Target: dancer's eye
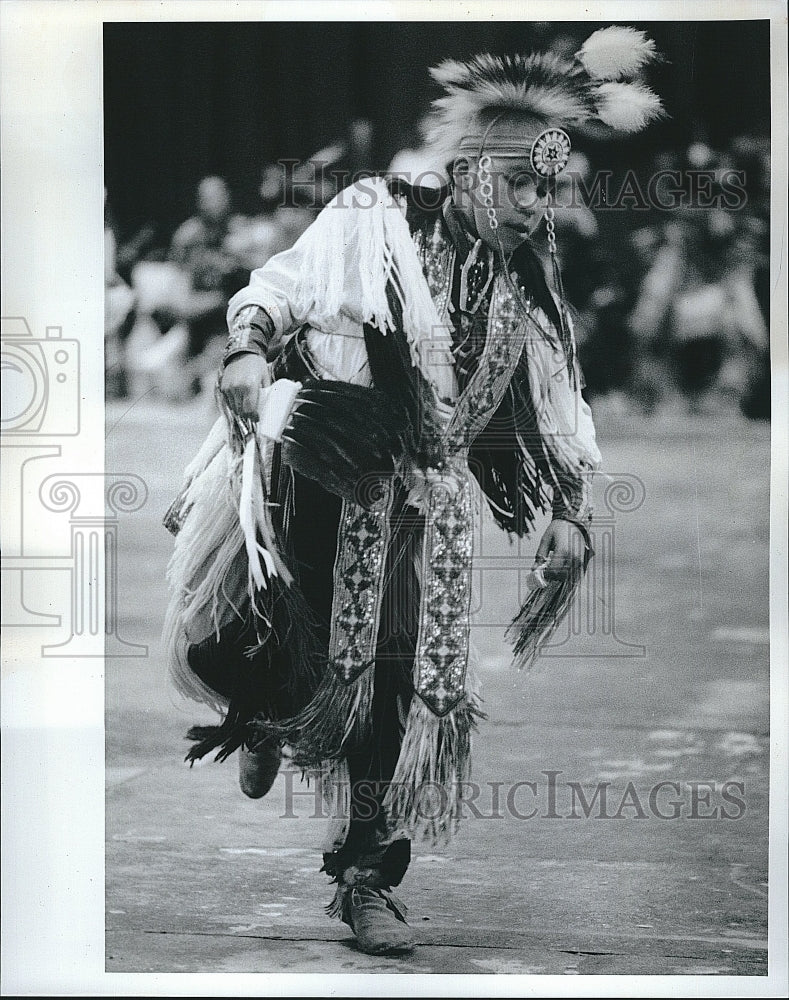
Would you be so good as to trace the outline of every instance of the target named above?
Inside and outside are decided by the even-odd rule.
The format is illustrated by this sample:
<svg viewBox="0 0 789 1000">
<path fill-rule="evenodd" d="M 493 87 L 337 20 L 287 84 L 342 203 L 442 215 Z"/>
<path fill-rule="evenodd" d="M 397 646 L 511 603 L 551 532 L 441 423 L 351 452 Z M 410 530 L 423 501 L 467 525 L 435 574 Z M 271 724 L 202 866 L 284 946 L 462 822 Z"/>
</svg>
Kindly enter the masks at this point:
<svg viewBox="0 0 789 1000">
<path fill-rule="evenodd" d="M 512 193 L 514 203 L 519 207 L 528 207 L 532 206 L 539 200 L 540 196 L 538 188 L 532 175 L 524 171 L 522 171 L 510 177 L 509 182 L 510 189 Z"/>
</svg>

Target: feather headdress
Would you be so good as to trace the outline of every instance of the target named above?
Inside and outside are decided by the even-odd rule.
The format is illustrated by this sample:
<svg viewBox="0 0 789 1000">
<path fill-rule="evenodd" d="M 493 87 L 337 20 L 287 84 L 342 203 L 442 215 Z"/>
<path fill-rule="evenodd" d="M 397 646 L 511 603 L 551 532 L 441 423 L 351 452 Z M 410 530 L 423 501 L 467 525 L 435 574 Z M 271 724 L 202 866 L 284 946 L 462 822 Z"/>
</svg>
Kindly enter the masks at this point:
<svg viewBox="0 0 789 1000">
<path fill-rule="evenodd" d="M 478 55 L 466 61 L 447 60 L 430 70 L 432 77 L 446 92 L 434 102 L 428 135 L 431 147 L 447 162 L 456 153 L 464 139 L 481 136 L 487 124 L 501 114 L 513 111 L 547 126 L 569 127 L 596 124 L 617 133 L 636 133 L 664 113 L 660 100 L 639 77 L 643 70 L 660 58 L 653 41 L 642 31 L 630 27 L 612 26 L 597 31 L 588 38 L 572 61 L 548 52 L 510 56 Z"/>
</svg>

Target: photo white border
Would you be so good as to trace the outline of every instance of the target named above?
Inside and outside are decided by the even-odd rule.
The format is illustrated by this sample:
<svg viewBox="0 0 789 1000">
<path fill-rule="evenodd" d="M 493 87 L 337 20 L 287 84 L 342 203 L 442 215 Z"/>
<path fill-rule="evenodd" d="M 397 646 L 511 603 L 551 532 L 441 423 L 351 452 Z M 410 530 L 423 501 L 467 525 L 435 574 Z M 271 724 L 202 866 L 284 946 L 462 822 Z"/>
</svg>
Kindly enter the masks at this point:
<svg viewBox="0 0 789 1000">
<path fill-rule="evenodd" d="M 788 698 L 787 571 L 789 379 L 787 357 L 786 229 L 787 209 L 787 34 L 785 5 L 780 2 L 625 2 L 587 3 L 563 0 L 521 2 L 340 0 L 333 2 L 214 2 L 210 0 L 4 0 L 0 5 L 0 109 L 2 120 L 3 315 L 24 315 L 36 336 L 53 324 L 81 342 L 84 377 L 81 435 L 62 446 L 65 471 L 97 472 L 96 455 L 103 453 L 103 238 L 102 27 L 103 21 L 428 20 L 534 20 L 640 21 L 770 19 L 772 91 L 772 349 L 773 383 L 770 604 L 771 627 L 769 977 L 493 976 L 206 974 L 125 974 L 104 972 L 104 703 L 102 661 L 42 661 L 39 647 L 17 634 L 3 642 L 3 994 L 172 995 L 314 995 L 601 996 L 781 996 L 787 985 L 787 766 Z"/>
</svg>

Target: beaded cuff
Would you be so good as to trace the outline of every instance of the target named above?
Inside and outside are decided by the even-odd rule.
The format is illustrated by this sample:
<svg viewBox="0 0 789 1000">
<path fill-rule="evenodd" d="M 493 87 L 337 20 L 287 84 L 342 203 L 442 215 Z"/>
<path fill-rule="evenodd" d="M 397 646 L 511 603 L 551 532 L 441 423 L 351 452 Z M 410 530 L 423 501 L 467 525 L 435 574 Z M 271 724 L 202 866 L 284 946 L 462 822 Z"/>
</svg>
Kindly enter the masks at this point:
<svg viewBox="0 0 789 1000">
<path fill-rule="evenodd" d="M 572 476 L 560 473 L 556 475 L 557 485 L 554 489 L 552 508 L 552 518 L 590 523 L 592 519 L 591 492 L 591 486 L 588 475 Z"/>
<path fill-rule="evenodd" d="M 231 360 L 240 355 L 250 353 L 265 357 L 268 342 L 274 331 L 274 323 L 266 311 L 255 305 L 242 308 L 233 319 L 223 357 L 223 366 L 227 365 Z"/>
</svg>

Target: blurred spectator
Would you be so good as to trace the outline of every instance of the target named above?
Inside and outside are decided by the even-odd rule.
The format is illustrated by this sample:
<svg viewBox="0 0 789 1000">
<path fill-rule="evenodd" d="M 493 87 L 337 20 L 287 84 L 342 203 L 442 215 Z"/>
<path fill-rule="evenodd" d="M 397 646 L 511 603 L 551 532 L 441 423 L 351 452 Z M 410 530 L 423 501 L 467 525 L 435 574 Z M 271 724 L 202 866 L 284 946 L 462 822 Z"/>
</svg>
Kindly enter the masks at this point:
<svg viewBox="0 0 789 1000">
<path fill-rule="evenodd" d="M 315 153 L 294 170 L 292 178 L 292 193 L 296 202 L 318 208 L 330 201 L 339 191 L 361 176 L 372 174 L 376 171 L 373 152 L 374 133 L 372 124 L 367 118 L 355 118 L 350 121 L 346 137 L 338 139 Z"/>
<path fill-rule="evenodd" d="M 448 183 L 449 179 L 444 164 L 436 162 L 435 155 L 429 151 L 427 137 L 428 117 L 424 116 L 418 123 L 413 146 L 401 149 L 395 154 L 386 171 L 387 175 L 399 177 L 411 185 L 434 188 L 439 188 Z"/>
<path fill-rule="evenodd" d="M 197 214 L 181 225 L 174 234 L 167 262 L 142 261 L 132 269 L 132 279 L 137 298 L 137 318 L 128 343 L 128 364 L 136 395 L 153 387 L 171 399 L 183 399 L 198 391 L 216 375 L 225 332 L 225 312 L 228 299 L 248 278 L 248 269 L 231 248 L 232 238 L 245 224 L 243 217 L 233 214 L 230 192 L 225 181 L 218 177 L 205 177 L 197 187 Z"/>
<path fill-rule="evenodd" d="M 758 259 L 753 218 L 747 206 L 736 212 L 719 206 L 676 209 L 665 226 L 628 321 L 639 355 L 632 385 L 634 396 L 647 411 L 677 388 L 687 398 L 693 413 L 716 406 L 724 393 L 744 403 L 760 364 L 768 357 L 769 341 L 766 320 L 760 309 L 755 290 L 755 270 Z M 708 166 L 716 162 L 712 150 L 695 143 L 687 152 L 690 163 Z"/>
<path fill-rule="evenodd" d="M 197 192 L 197 214 L 182 224 L 173 236 L 169 259 L 184 270 L 190 279 L 190 294 L 188 308 L 179 316 L 188 326 L 188 355 L 193 358 L 201 353 L 211 338 L 225 333 L 224 320 L 228 298 L 249 279 L 246 271 L 228 245 L 228 239 L 246 224 L 243 217 L 232 214 L 231 196 L 226 182 L 220 177 L 206 177 L 200 182 Z"/>
<path fill-rule="evenodd" d="M 340 167 L 348 173 L 348 180 L 342 181 L 341 186 L 346 186 L 350 179 L 356 177 L 360 174 L 370 172 L 375 169 L 373 150 L 374 132 L 372 122 L 366 118 L 353 118 L 350 122 L 348 129 L 348 135 L 344 145 L 343 155 L 340 162 Z"/>
<path fill-rule="evenodd" d="M 770 417 L 769 317 L 770 144 L 764 137 L 738 136 L 722 152 L 699 140 L 682 150 L 663 149 L 655 155 L 651 171 L 678 171 L 687 184 L 690 172 L 709 172 L 716 192 L 735 171 L 744 194 L 741 204 L 651 206 L 634 232 L 628 229 L 636 215 L 591 211 L 580 192 L 594 189 L 594 162 L 574 151 L 568 169 L 557 178 L 555 222 L 559 255 L 567 299 L 574 310 L 579 353 L 590 394 L 628 394 L 632 404 L 649 413 L 671 398 L 684 398 L 694 413 L 717 408 L 727 399 L 736 401 L 748 417 Z M 221 177 L 205 177 L 197 188 L 196 213 L 174 233 L 169 251 L 153 252 L 157 228 L 149 224 L 121 245 L 105 200 L 105 323 L 107 394 L 118 396 L 127 391 L 127 378 L 136 394 L 153 388 L 172 399 L 182 399 L 214 379 L 224 335 L 227 299 L 248 280 L 248 273 L 294 243 L 326 202 L 355 174 L 373 168 L 373 127 L 367 119 L 353 119 L 346 135 L 289 170 L 281 163 L 266 163 L 259 178 L 260 211 L 250 218 L 234 214 L 229 187 Z M 386 172 L 438 187 L 445 175 L 425 152 L 425 118 L 415 128 L 414 142 L 394 156 Z M 549 267 L 544 232 L 536 245 Z"/>
<path fill-rule="evenodd" d="M 248 272 L 262 266 L 272 256 L 290 247 L 314 220 L 317 211 L 297 203 L 296 198 L 298 191 L 292 191 L 287 182 L 287 175 L 282 165 L 277 163 L 269 163 L 263 167 L 259 189 L 261 208 L 260 214 L 247 219 L 226 237 L 225 244 L 242 267 Z"/>
<path fill-rule="evenodd" d="M 124 397 L 127 392 L 125 354 L 125 340 L 133 324 L 134 294 L 129 286 L 117 272 L 117 242 L 105 188 L 104 197 L 104 275 L 105 297 L 105 395 L 111 399 Z"/>
</svg>

